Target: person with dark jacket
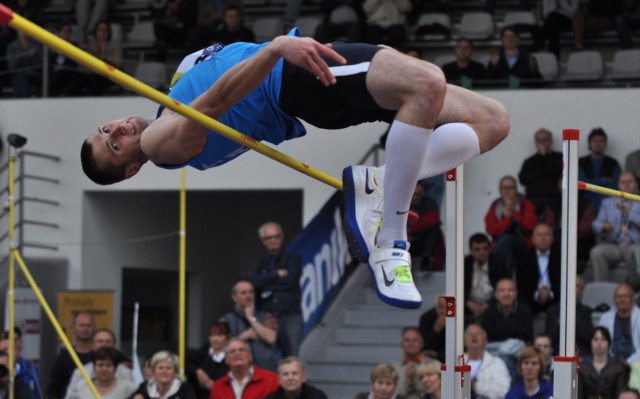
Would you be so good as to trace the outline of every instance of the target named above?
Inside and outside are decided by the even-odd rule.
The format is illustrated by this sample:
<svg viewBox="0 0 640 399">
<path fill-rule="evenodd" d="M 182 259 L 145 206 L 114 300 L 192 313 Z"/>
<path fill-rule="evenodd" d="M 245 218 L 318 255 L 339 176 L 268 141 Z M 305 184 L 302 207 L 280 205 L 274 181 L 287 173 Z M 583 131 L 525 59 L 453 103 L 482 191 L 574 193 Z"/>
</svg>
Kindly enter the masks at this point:
<svg viewBox="0 0 640 399">
<path fill-rule="evenodd" d="M 520 44 L 520 37 L 518 32 L 512 27 L 508 26 L 502 29 L 501 35 L 502 47 L 493 49 L 490 55 L 490 61 L 487 67 L 486 79 L 497 80 L 503 80 L 507 79 L 511 76 L 521 79 L 541 79 L 542 77 L 538 69 L 536 61 Z"/>
<path fill-rule="evenodd" d="M 278 379 L 280 386 L 277 391 L 267 397 L 266 399 L 328 399 L 327 395 L 322 391 L 306 383 L 307 377 L 306 371 L 302 363 L 297 357 L 291 356 L 280 361 L 278 367 Z"/>
<path fill-rule="evenodd" d="M 302 338 L 303 324 L 301 308 L 300 278 L 302 271 L 302 261 L 300 255 L 289 253 L 283 248 L 284 234 L 280 225 L 274 222 L 269 222 L 262 225 L 258 230 L 259 235 L 269 255 L 260 260 L 251 272 L 251 280 L 254 286 L 258 310 L 272 314 L 278 321 L 278 344 L 283 357 L 294 356 L 298 354 Z"/>
<path fill-rule="evenodd" d="M 596 327 L 592 330 L 591 347 L 592 356 L 586 358 L 580 362 L 579 367 L 578 389 L 579 399 L 617 399 L 618 395 L 627 384 L 629 373 L 629 368 L 621 359 L 615 358 L 609 354 L 612 342 L 610 334 L 607 327 Z"/>
</svg>

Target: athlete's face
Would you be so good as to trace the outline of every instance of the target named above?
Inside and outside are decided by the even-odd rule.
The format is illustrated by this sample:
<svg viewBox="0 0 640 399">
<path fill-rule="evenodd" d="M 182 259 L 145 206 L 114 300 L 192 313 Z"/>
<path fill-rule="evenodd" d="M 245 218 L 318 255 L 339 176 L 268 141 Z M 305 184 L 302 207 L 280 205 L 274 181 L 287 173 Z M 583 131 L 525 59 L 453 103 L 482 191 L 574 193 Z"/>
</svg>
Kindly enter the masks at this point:
<svg viewBox="0 0 640 399">
<path fill-rule="evenodd" d="M 148 125 L 149 121 L 141 117 L 134 116 L 128 118 L 111 121 L 99 127 L 91 134 L 87 140 L 92 146 L 93 154 L 99 168 L 102 168 L 110 163 L 116 166 L 127 165 L 127 170 L 124 177 L 128 178 L 133 176 L 147 159 L 141 149 L 140 144 L 141 134 Z"/>
</svg>

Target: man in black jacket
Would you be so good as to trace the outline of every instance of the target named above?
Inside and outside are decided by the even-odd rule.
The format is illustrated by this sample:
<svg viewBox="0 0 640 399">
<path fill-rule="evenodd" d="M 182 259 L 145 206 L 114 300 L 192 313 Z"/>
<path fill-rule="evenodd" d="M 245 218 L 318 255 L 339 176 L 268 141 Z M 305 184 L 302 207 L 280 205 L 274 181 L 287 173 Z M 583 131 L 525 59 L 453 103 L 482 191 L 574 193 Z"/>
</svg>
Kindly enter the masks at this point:
<svg viewBox="0 0 640 399">
<path fill-rule="evenodd" d="M 269 222 L 262 225 L 258 230 L 259 235 L 269 255 L 260 260 L 251 273 L 251 280 L 256 291 L 257 309 L 274 315 L 278 321 L 278 344 L 282 352 L 283 357 L 294 356 L 298 355 L 303 331 L 303 324 L 301 310 L 300 278 L 302 271 L 302 262 L 300 256 L 286 252 L 283 247 L 284 234 L 280 225 L 273 222 Z"/>
<path fill-rule="evenodd" d="M 559 207 L 561 197 L 561 193 L 558 188 L 560 179 L 562 175 L 562 167 L 563 157 L 562 153 L 552 150 L 552 133 L 547 129 L 541 128 L 537 130 L 534 136 L 536 148 L 536 153 L 525 160 L 518 175 L 518 178 L 521 184 L 526 187 L 525 193 L 527 198 L 533 202 L 536 207 L 536 213 L 540 220 L 540 215 L 543 215 L 546 209 L 554 211 Z"/>
<path fill-rule="evenodd" d="M 533 229 L 532 240 L 534 247 L 528 250 L 521 262 L 519 262 L 516 277 L 519 299 L 523 302 L 528 304 L 534 314 L 547 310 L 550 306 L 558 301 L 560 294 L 560 283 L 561 259 L 559 250 L 552 245 L 554 240 L 552 227 L 541 222 Z"/>
<path fill-rule="evenodd" d="M 278 368 L 278 378 L 280 386 L 276 392 L 266 398 L 268 399 L 328 399 L 327 395 L 322 391 L 306 383 L 307 377 L 306 370 L 298 358 L 291 356 L 280 361 Z"/>
</svg>

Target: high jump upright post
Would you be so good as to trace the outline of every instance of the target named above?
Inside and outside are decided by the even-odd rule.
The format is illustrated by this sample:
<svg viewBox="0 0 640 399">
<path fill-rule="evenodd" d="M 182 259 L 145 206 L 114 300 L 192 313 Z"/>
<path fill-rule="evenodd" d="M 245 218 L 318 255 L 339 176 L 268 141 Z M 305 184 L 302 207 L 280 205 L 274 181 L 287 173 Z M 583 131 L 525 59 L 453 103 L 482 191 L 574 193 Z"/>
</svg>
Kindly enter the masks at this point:
<svg viewBox="0 0 640 399">
<path fill-rule="evenodd" d="M 560 323 L 559 356 L 554 357 L 554 398 L 577 399 L 577 371 L 578 357 L 575 352 L 576 302 L 576 293 L 577 230 L 578 222 L 577 214 L 578 194 L 578 155 L 579 129 L 563 129 L 563 138 L 564 171 L 562 181 L 562 203 L 561 274 L 560 311 Z"/>
<path fill-rule="evenodd" d="M 464 207 L 463 172 L 463 165 L 445 173 L 446 187 L 446 222 L 445 226 L 446 242 L 446 284 L 445 295 L 439 300 L 444 300 L 446 321 L 445 326 L 447 332 L 445 340 L 445 363 L 442 367 L 444 372 L 441 382 L 442 397 L 449 399 L 470 399 L 470 366 L 465 362 L 463 344 L 464 319 L 463 256 L 463 211 Z"/>
</svg>

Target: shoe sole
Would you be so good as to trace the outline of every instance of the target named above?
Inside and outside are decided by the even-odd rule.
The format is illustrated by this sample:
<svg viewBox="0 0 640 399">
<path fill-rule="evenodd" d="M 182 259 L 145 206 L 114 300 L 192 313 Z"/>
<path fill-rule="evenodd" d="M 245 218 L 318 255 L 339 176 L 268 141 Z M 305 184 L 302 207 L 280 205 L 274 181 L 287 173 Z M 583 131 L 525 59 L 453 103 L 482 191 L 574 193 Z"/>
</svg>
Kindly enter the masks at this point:
<svg viewBox="0 0 640 399">
<path fill-rule="evenodd" d="M 397 298 L 393 298 L 386 296 L 379 291 L 377 282 L 376 277 L 371 265 L 368 265 L 368 268 L 373 278 L 377 296 L 383 302 L 392 306 L 405 309 L 417 309 L 421 307 L 423 301 L 417 302 L 413 301 L 401 300 Z"/>
<path fill-rule="evenodd" d="M 352 167 L 348 167 L 343 170 L 343 196 L 344 214 L 343 218 L 344 230 L 347 241 L 348 247 L 352 257 L 356 258 L 363 263 L 367 263 L 369 258 L 369 251 L 365 241 L 360 232 L 356 218 L 355 209 L 355 191 L 353 173 Z"/>
</svg>

